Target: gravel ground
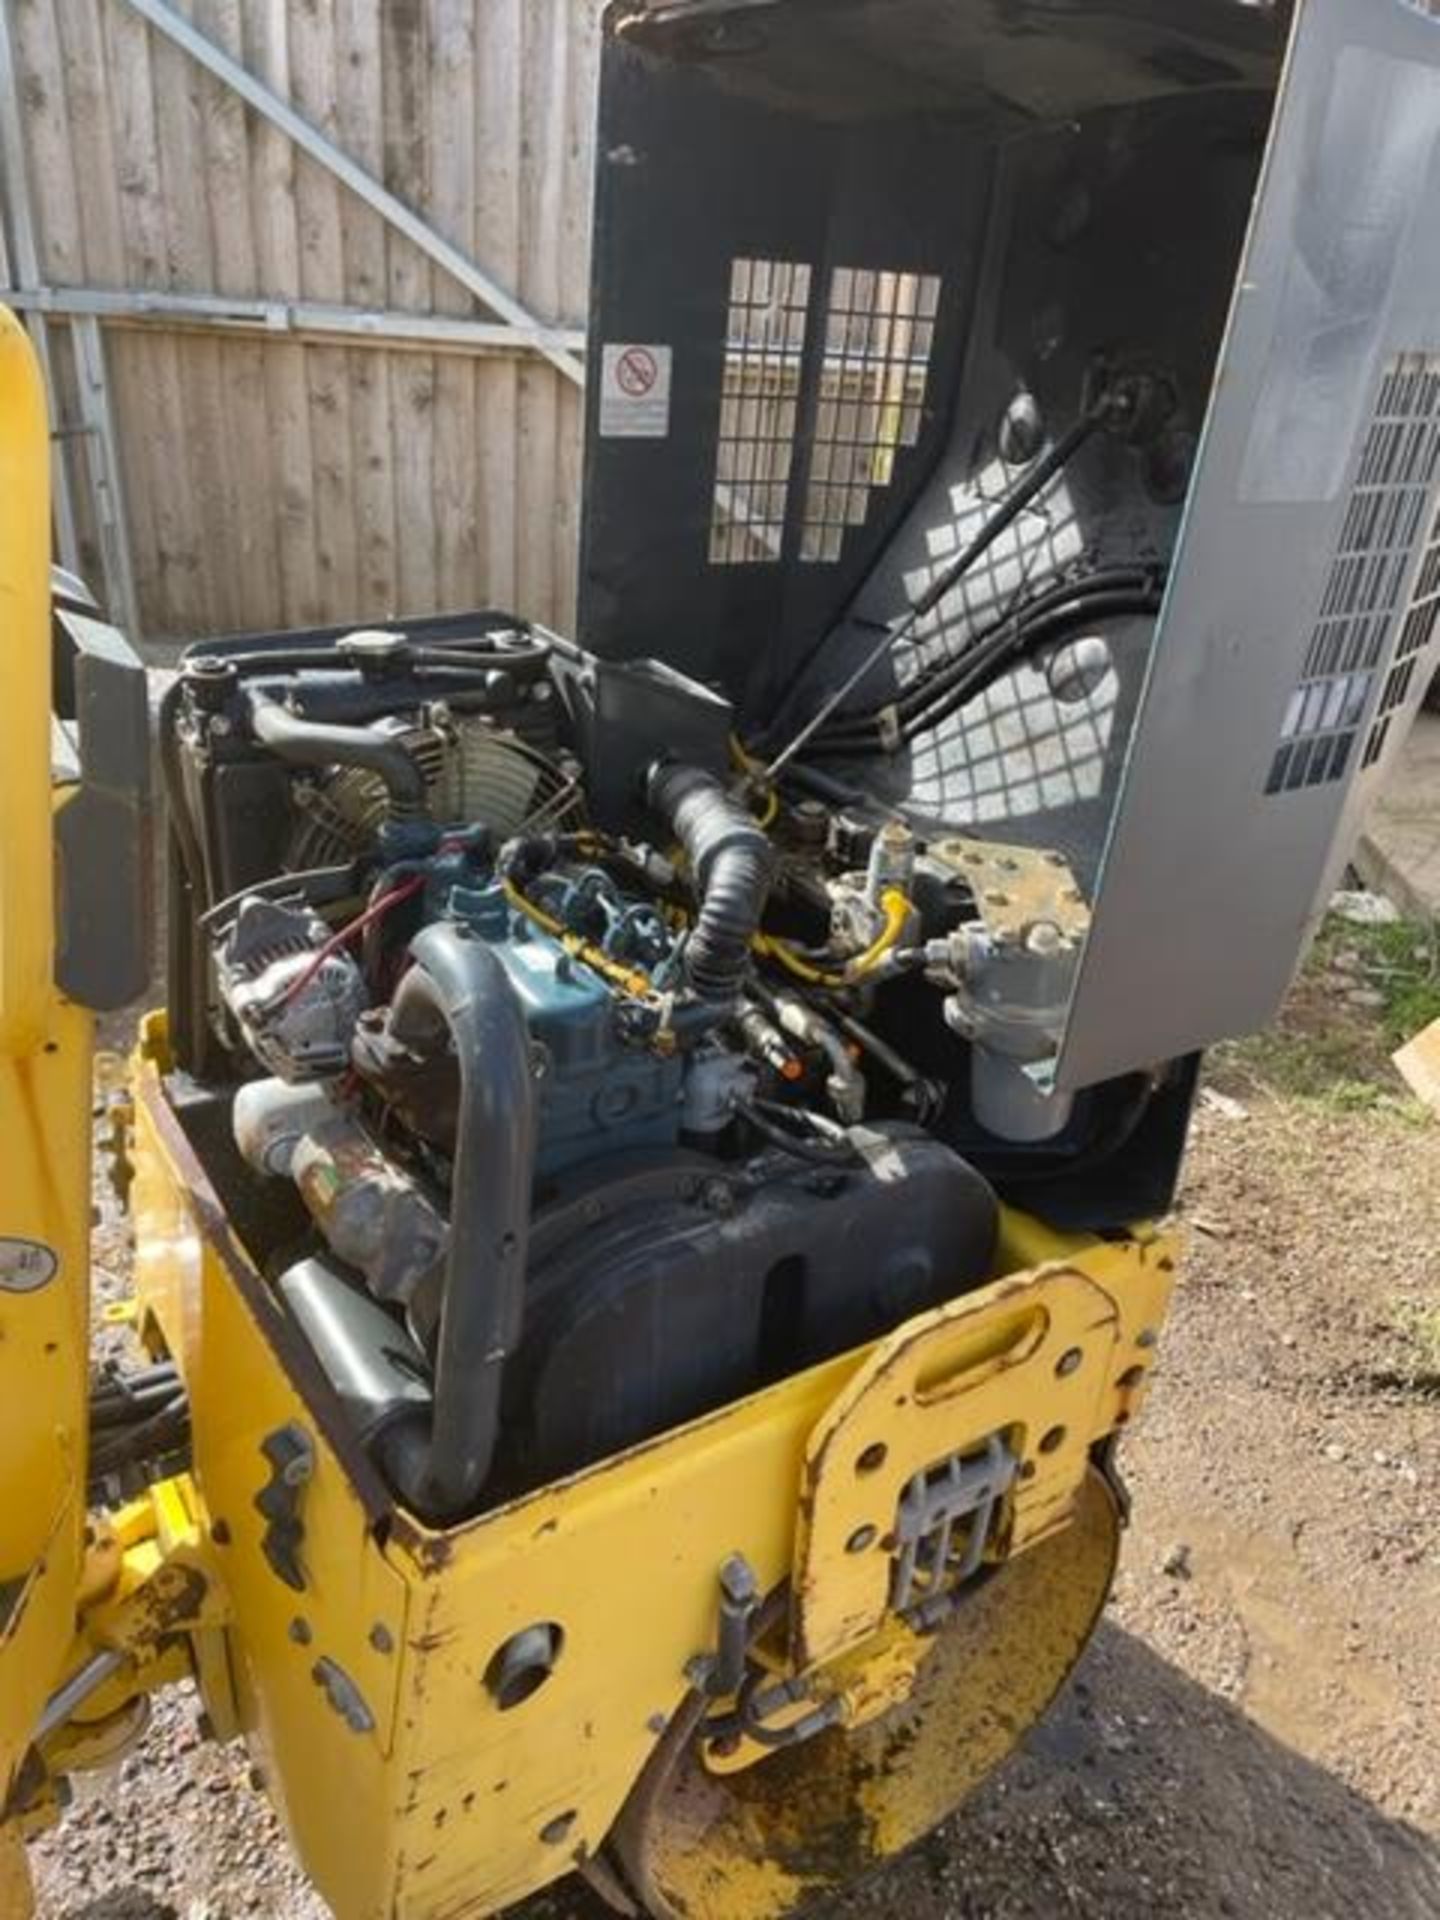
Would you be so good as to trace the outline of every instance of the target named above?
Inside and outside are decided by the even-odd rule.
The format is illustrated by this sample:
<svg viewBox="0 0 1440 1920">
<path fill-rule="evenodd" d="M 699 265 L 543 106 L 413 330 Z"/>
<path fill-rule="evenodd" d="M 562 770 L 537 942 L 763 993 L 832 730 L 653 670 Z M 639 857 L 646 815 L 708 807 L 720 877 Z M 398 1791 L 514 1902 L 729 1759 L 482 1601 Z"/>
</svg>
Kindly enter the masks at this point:
<svg viewBox="0 0 1440 1920">
<path fill-rule="evenodd" d="M 1211 1920 L 1436 1920 L 1440 1904 L 1440 1356 L 1415 1330 L 1440 1319 L 1440 1130 L 1385 1094 L 1357 1111 L 1275 1092 L 1274 1038 L 1258 1051 L 1232 1050 L 1211 1068 L 1219 1092 L 1199 1111 L 1183 1201 L 1192 1241 L 1152 1400 L 1123 1457 L 1136 1508 L 1110 1615 L 1057 1709 L 1007 1766 L 931 1841 L 831 1910 L 834 1920 L 885 1913 L 901 1920 Z M 162 1699 L 140 1749 L 111 1777 L 81 1783 L 72 1816 L 33 1849 L 44 1920 L 323 1920 L 324 1908 L 299 1875 L 241 1754 L 201 1743 L 190 1697 Z M 1335 1027 L 1333 981 L 1312 981 L 1291 1012 L 1287 1047 Z M 597 1920 L 601 1910 L 583 1891 L 563 1887 L 526 1904 L 524 1920 Z M 1354 1055 L 1378 1085 L 1384 1071 L 1377 1041 L 1353 1011 Z M 118 1275 L 125 1261 L 121 1230 L 110 1221 L 97 1232 L 100 1267 Z"/>
</svg>

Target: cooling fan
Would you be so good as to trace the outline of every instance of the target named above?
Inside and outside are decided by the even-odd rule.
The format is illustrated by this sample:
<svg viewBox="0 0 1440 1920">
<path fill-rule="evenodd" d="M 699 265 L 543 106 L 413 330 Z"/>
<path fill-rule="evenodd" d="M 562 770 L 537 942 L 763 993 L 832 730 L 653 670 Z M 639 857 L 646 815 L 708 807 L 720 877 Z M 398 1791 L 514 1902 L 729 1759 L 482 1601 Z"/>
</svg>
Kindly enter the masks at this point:
<svg viewBox="0 0 1440 1920">
<path fill-rule="evenodd" d="M 399 729 L 396 736 L 425 773 L 431 817 L 443 825 L 485 824 L 500 838 L 526 831 L 574 823 L 583 806 L 578 778 L 534 747 L 482 717 L 460 717 Z M 292 872 L 347 863 L 374 846 L 387 809 L 387 794 L 379 776 L 368 770 L 346 767 L 334 769 L 295 795 L 301 816 L 286 850 L 285 867 Z"/>
</svg>

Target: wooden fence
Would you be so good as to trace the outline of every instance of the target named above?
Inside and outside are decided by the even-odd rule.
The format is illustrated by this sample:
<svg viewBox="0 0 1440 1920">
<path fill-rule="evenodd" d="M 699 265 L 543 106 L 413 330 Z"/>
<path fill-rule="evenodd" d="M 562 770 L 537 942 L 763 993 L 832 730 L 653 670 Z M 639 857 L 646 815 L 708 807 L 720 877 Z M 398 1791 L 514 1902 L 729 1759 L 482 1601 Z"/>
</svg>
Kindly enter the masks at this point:
<svg viewBox="0 0 1440 1920">
<path fill-rule="evenodd" d="M 0 272 L 48 358 L 60 465 L 55 511 L 62 549 L 148 640 L 494 603 L 563 625 L 571 619 L 580 456 L 581 364 L 600 0 L 0 0 L 0 144 L 5 222 Z"/>
</svg>

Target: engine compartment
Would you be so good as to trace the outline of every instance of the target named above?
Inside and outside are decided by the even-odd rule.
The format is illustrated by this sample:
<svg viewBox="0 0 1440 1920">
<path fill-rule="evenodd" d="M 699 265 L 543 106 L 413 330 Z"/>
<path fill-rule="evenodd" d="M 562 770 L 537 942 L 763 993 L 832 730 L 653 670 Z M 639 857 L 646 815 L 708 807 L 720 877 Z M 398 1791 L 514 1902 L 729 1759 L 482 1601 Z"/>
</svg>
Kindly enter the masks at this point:
<svg viewBox="0 0 1440 1920">
<path fill-rule="evenodd" d="M 917 831 L 897 814 L 838 809 L 768 781 L 739 744 L 724 697 L 655 662 L 611 663 L 503 615 L 382 629 L 225 642 L 191 650 L 164 702 L 160 728 L 171 815 L 171 1099 L 211 1168 L 230 1185 L 235 1220 L 398 1498 L 425 1515 L 448 1519 L 568 1473 L 867 1339 L 992 1277 L 1000 1189 L 1125 1140 L 1163 1075 L 1077 1097 L 1041 1093 L 1024 1069 L 1051 1044 L 1088 915 L 1062 854 Z"/>
<path fill-rule="evenodd" d="M 1065 1230 L 1126 1231 L 1171 1203 L 1203 1042 L 1235 1026 L 1187 1009 L 1230 991 L 1245 964 L 1146 973 L 1152 928 L 1097 919 L 1148 679 L 1163 637 L 1233 280 L 1260 171 L 1285 19 L 1225 5 L 1035 19 L 952 5 L 844 0 L 825 36 L 807 3 L 617 9 L 607 19 L 600 102 L 576 642 L 495 611 L 193 646 L 161 714 L 170 817 L 169 1098 L 251 1254 L 309 1344 L 398 1499 L 430 1518 L 459 1518 L 701 1415 L 992 1279 L 1002 1204 Z M 630 355 L 658 384 L 630 406 L 606 379 Z M 1192 871 L 1156 879 L 1188 916 Z"/>
</svg>

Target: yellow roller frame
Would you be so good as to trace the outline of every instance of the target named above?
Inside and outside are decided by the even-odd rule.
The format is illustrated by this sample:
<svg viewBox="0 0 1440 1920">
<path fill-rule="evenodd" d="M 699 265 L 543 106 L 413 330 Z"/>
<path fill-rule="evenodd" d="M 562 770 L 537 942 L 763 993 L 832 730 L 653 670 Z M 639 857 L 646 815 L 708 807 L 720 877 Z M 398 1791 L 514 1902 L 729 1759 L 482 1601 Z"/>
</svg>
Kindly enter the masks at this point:
<svg viewBox="0 0 1440 1920">
<path fill-rule="evenodd" d="M 554 1486 L 443 1533 L 396 1512 L 310 1357 L 245 1251 L 166 1094 L 164 1022 L 151 1020 L 137 1077 L 136 1207 L 141 1330 L 175 1354 L 190 1386 L 208 1568 L 226 1597 L 230 1712 L 252 1747 L 309 1871 L 340 1920 L 434 1920 L 496 1911 L 576 1867 L 593 1872 L 626 1805 L 633 1861 L 669 1885 L 663 1796 L 655 1797 L 653 1837 L 634 1844 L 636 1786 L 690 1706 L 695 1663 L 716 1649 L 719 1567 L 741 1553 L 768 1594 L 796 1578 L 832 1495 L 819 1451 L 840 1422 L 874 1419 L 889 1436 L 889 1496 L 932 1458 L 979 1442 L 996 1422 L 1038 1447 L 1059 1406 L 1074 1435 L 1052 1456 L 1059 1479 L 1024 1482 L 1049 1521 L 1032 1527 L 1018 1490 L 997 1551 L 1016 1551 L 993 1581 L 1027 1597 L 1001 1650 L 982 1658 L 970 1699 L 938 1649 L 904 1659 L 888 1624 L 815 1670 L 818 1684 L 845 1687 L 856 1702 L 850 1740 L 942 1686 L 947 1717 L 982 1711 L 990 1731 L 972 1750 L 987 1766 L 1049 1698 L 1088 1629 L 1108 1578 L 1111 1549 L 1084 1474 L 1088 1446 L 1127 1421 L 1137 1404 L 1172 1276 L 1168 1243 L 1145 1235 L 1121 1244 L 1059 1239 L 1018 1215 L 1006 1220 L 1002 1280 L 860 1352 L 844 1355 Z M 302 1589 L 287 1585 L 265 1552 L 266 1437 L 291 1424 L 307 1434 L 315 1463 L 298 1501 Z M 954 1804 L 972 1778 L 944 1747 L 928 1791 L 912 1781 L 900 1806 L 873 1818 L 874 1847 L 883 1855 Z M 537 1624 L 559 1630 L 555 1669 L 520 1705 L 503 1708 L 487 1682 L 501 1647 Z M 944 1374 L 946 1413 L 913 1425 L 891 1420 L 878 1398 L 925 1350 Z M 816 1577 L 849 1621 L 874 1600 L 869 1572 L 852 1555 Z M 1067 1581 L 1079 1610 L 1032 1608 L 1051 1551 L 1088 1570 Z M 747 1882 L 717 1914 L 776 1914 Z M 1083 1398 L 1054 1361 L 1078 1343 L 1089 1384 Z M 995 1367 L 1039 1316 L 1048 1331 L 1006 1372 Z M 809 1744 L 785 1766 L 830 1770 L 829 1742 Z M 979 1588 L 967 1630 L 988 1640 L 994 1605 Z"/>
</svg>

